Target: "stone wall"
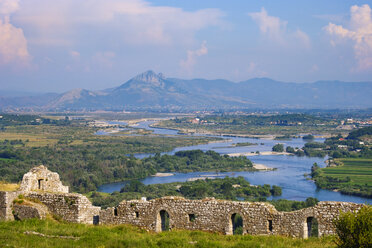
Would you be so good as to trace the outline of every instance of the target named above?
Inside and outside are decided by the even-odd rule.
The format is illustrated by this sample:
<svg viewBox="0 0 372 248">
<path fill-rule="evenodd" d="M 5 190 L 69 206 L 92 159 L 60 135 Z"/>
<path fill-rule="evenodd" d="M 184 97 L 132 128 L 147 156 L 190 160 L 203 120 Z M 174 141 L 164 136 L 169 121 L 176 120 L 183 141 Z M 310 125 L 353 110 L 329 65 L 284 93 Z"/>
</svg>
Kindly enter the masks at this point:
<svg viewBox="0 0 372 248">
<path fill-rule="evenodd" d="M 200 230 L 218 232 L 226 234 L 232 234 L 233 230 L 231 218 L 233 214 L 239 214 L 243 219 L 243 234 L 262 235 L 273 235 L 273 234 L 296 237 L 308 237 L 308 232 L 307 221 L 309 217 L 315 218 L 318 222 L 318 232 L 319 236 L 331 234 L 335 232 L 332 222 L 339 214 L 340 210 L 345 211 L 354 211 L 359 209 L 363 205 L 359 204 L 339 202 L 321 202 L 313 207 L 291 212 L 279 212 L 270 204 L 264 203 L 227 201 L 211 199 L 199 200 L 189 200 L 177 197 L 166 197 L 149 201 L 123 201 L 115 208 L 110 208 L 101 211 L 99 222 L 102 224 L 130 224 L 142 227 L 157 232 L 161 231 L 162 219 L 161 221 L 160 211 L 165 210 L 169 215 L 169 225 L 170 229 Z"/>
<path fill-rule="evenodd" d="M 43 166 L 33 168 L 29 173 L 24 175 L 20 190 L 15 192 L 0 192 L 0 220 L 14 220 L 13 210 L 16 218 L 42 218 L 49 213 L 57 216 L 66 221 L 78 223 L 97 224 L 132 224 L 153 231 L 160 232 L 169 224 L 170 229 L 202 230 L 228 234 L 233 234 L 233 224 L 232 217 L 238 213 L 243 219 L 242 229 L 244 234 L 259 235 L 279 235 L 308 238 L 313 220 L 318 220 L 318 236 L 333 234 L 335 233 L 333 222 L 339 215 L 340 211 L 358 211 L 363 204 L 340 202 L 319 202 L 316 206 L 291 212 L 278 212 L 272 204 L 265 203 L 217 200 L 213 198 L 208 198 L 201 200 L 190 200 L 180 197 L 165 197 L 149 201 L 141 200 L 123 201 L 116 207 L 103 210 L 92 205 L 88 198 L 80 194 L 68 193 L 68 187 L 62 185 L 58 174 L 49 171 Z M 17 204 L 12 202 L 22 193 L 28 204 Z"/>
<path fill-rule="evenodd" d="M 25 192 L 32 191 L 38 191 L 57 192 L 68 193 L 69 191 L 68 186 L 64 186 L 61 182 L 58 173 L 52 172 L 48 170 L 45 166 L 41 165 L 40 166 L 32 168 L 29 172 L 24 175 L 21 183 L 20 190 Z"/>
<path fill-rule="evenodd" d="M 48 211 L 47 207 L 42 204 L 40 204 L 28 201 L 24 201 L 21 204 L 17 203 L 13 205 L 13 214 L 15 219 L 17 220 L 21 220 L 33 218 L 41 219 L 45 219 L 48 213 Z"/>
<path fill-rule="evenodd" d="M 70 222 L 81 223 L 93 224 L 93 216 L 99 215 L 100 207 L 92 206 L 91 202 L 84 196 L 80 194 L 68 193 L 51 193 L 43 192 L 45 193 L 35 192 L 30 192 L 25 195 L 26 198 L 33 200 L 39 201 L 45 205 L 50 213 Z"/>
<path fill-rule="evenodd" d="M 13 200 L 18 197 L 18 195 L 21 193 L 17 191 L 13 192 L 0 191 L 0 220 L 14 220 L 14 217 L 12 213 L 12 208 Z"/>
</svg>

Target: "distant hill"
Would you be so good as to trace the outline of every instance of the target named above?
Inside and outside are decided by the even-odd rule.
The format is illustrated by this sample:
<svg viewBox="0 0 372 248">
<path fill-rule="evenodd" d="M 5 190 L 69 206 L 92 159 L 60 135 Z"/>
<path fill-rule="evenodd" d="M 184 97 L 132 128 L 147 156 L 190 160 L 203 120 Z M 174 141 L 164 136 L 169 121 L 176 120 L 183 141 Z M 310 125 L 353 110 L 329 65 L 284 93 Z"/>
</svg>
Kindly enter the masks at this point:
<svg viewBox="0 0 372 248">
<path fill-rule="evenodd" d="M 56 94 L 52 93 L 40 95 L 11 97 L 7 96 L 0 97 L 0 108 L 4 110 L 17 108 L 23 109 L 60 111 L 65 110 L 117 110 L 156 109 L 201 109 L 256 108 L 320 108 L 324 109 L 335 108 L 372 108 L 372 82 L 352 82 L 330 81 L 320 81 L 312 83 L 288 83 L 276 81 L 268 78 L 256 78 L 237 83 L 222 79 L 216 80 L 197 79 L 187 80 L 172 78 L 167 78 L 161 73 L 157 74 L 152 71 L 147 71 L 114 88 L 106 89 L 102 91 L 91 91 L 84 89 L 74 89 L 62 94 Z"/>
</svg>

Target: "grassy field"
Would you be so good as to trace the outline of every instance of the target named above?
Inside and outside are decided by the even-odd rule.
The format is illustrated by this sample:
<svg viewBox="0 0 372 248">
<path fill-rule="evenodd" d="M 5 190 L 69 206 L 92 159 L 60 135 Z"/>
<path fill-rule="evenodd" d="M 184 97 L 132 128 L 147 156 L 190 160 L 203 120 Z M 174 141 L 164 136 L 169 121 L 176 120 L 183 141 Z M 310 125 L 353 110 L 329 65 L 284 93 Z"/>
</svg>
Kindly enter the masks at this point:
<svg viewBox="0 0 372 248">
<path fill-rule="evenodd" d="M 158 135 L 147 136 L 150 132 L 139 129 L 134 129 L 130 132 L 123 132 L 108 136 L 104 135 L 94 135 L 98 128 L 80 125 L 72 126 L 73 125 L 66 126 L 44 125 L 23 125 L 21 126 L 8 126 L 5 130 L 0 132 L 0 142 L 7 140 L 21 140 L 28 147 L 37 147 L 60 144 L 79 145 L 86 144 L 86 145 L 115 140 L 152 140 L 156 143 L 164 143 L 168 143 L 175 147 L 185 145 L 193 145 L 203 143 L 208 143 L 208 141 L 213 141 L 218 139 L 213 138 L 197 137 L 199 138 L 189 137 L 184 137 L 180 139 Z M 135 134 L 140 136 L 126 136 L 126 134 L 132 135 Z M 15 147 L 19 146 L 23 145 L 15 145 Z"/>
<path fill-rule="evenodd" d="M 188 122 L 177 123 L 173 120 L 165 120 L 157 123 L 153 125 L 154 127 L 167 128 L 179 130 L 183 133 L 202 133 L 222 135 L 246 135 L 250 136 L 269 135 L 273 135 L 278 136 L 285 135 L 296 136 L 300 134 L 307 133 L 313 133 L 325 135 L 340 133 L 348 133 L 342 130 L 336 129 L 336 125 L 315 126 L 291 126 L 261 125 L 238 125 L 222 124 L 206 125 L 187 123 Z"/>
<path fill-rule="evenodd" d="M 344 159 L 340 160 L 343 165 L 335 167 L 330 167 L 322 169 L 325 176 L 329 176 L 343 180 L 344 180 L 348 177 L 351 179 L 350 183 L 354 185 L 359 185 L 372 187 L 372 159 L 352 158 Z"/>
<path fill-rule="evenodd" d="M 71 140 L 73 144 L 81 144 L 83 139 L 90 136 L 94 133 L 96 129 L 88 127 L 57 126 L 51 125 L 24 125 L 22 126 L 10 126 L 6 127 L 6 130 L 1 132 L 1 140 L 22 140 L 26 146 L 33 147 L 37 147 L 57 144 L 60 140 L 65 139 Z"/>
<path fill-rule="evenodd" d="M 274 248 L 307 247 L 312 248 L 319 247 L 326 248 L 335 246 L 333 237 L 319 238 L 311 238 L 306 240 L 289 238 L 277 236 L 258 236 L 242 235 L 227 236 L 219 234 L 197 231 L 173 231 L 156 234 L 129 225 L 111 226 L 96 226 L 77 224 L 61 223 L 51 220 L 45 220 L 43 221 L 34 219 L 25 221 L 0 222 L 0 246 L 5 247 L 100 247 L 204 247 L 267 247 Z"/>
<path fill-rule="evenodd" d="M 15 191 L 19 189 L 20 185 L 18 184 L 7 183 L 5 182 L 0 181 L 0 191 Z"/>
<path fill-rule="evenodd" d="M 340 166 L 323 168 L 317 170 L 313 173 L 313 177 L 318 187 L 325 189 L 336 190 L 341 192 L 341 193 L 371 198 L 372 196 L 372 159 L 360 158 L 349 158 L 345 159 L 341 159 L 335 160 Z"/>
</svg>

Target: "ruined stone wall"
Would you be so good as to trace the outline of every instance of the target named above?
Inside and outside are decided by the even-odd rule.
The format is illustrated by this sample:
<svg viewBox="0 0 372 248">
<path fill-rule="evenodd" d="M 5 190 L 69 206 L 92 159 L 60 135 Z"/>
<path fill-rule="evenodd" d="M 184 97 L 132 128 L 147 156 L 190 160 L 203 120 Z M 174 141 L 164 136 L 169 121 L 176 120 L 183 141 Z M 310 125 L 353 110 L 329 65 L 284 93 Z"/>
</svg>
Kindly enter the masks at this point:
<svg viewBox="0 0 372 248">
<path fill-rule="evenodd" d="M 0 220 L 10 220 L 14 219 L 13 211 L 18 218 L 29 218 L 33 217 L 42 218 L 50 213 L 70 222 L 93 224 L 99 223 L 104 224 L 132 224 L 150 230 L 158 232 L 162 231 L 165 221 L 161 214 L 166 211 L 169 215 L 169 229 L 200 230 L 218 232 L 226 234 L 233 234 L 232 215 L 239 214 L 243 220 L 243 234 L 260 235 L 280 235 L 296 237 L 308 237 L 311 230 L 309 220 L 316 219 L 318 223 L 318 236 L 327 235 L 336 233 L 332 221 L 339 216 L 340 211 L 355 211 L 361 208 L 362 204 L 339 202 L 320 202 L 316 206 L 291 212 L 278 212 L 272 204 L 256 202 L 246 202 L 219 200 L 208 198 L 201 200 L 190 200 L 180 197 L 165 197 L 148 201 L 123 201 L 116 207 L 103 210 L 92 205 L 88 198 L 80 194 L 68 193 L 68 187 L 62 185 L 58 174 L 51 172 L 45 166 L 39 166 L 30 170 L 30 172 L 24 175 L 20 191 L 10 192 L 0 192 Z M 13 200 L 17 198 L 22 193 L 29 204 L 13 204 Z"/>
<path fill-rule="evenodd" d="M 52 172 L 48 170 L 45 166 L 41 165 L 40 166 L 32 168 L 29 172 L 24 175 L 22 181 L 20 188 L 21 191 L 38 191 L 57 192 L 68 193 L 69 189 L 68 186 L 64 186 L 61 182 L 58 173 Z"/>
<path fill-rule="evenodd" d="M 41 204 L 39 204 L 32 202 L 26 201 L 21 204 L 17 203 L 13 205 L 13 210 L 14 218 L 17 220 L 23 220 L 33 218 L 41 219 L 45 219 L 48 213 L 48 211 L 47 207 Z"/>
<path fill-rule="evenodd" d="M 21 192 L 14 192 L 0 191 L 0 220 L 14 220 L 14 217 L 12 213 L 12 209 L 11 207 L 15 198 L 17 198 L 20 193 Z"/>
<path fill-rule="evenodd" d="M 28 199 L 36 201 L 40 201 L 42 203 L 48 208 L 49 212 L 65 220 L 70 222 L 81 223 L 93 224 L 93 216 L 98 215 L 101 208 L 99 207 L 92 206 L 91 202 L 84 196 L 80 194 L 66 193 L 49 193 L 45 192 L 41 193 L 37 192 L 30 192 L 25 195 Z"/>
<path fill-rule="evenodd" d="M 307 218 L 312 217 L 317 219 L 318 223 L 319 236 L 323 235 L 334 234 L 333 220 L 339 215 L 340 210 L 345 211 L 354 211 L 359 209 L 363 205 L 359 204 L 339 202 L 321 202 L 316 206 L 292 212 L 279 212 L 270 204 L 264 203 L 227 201 L 211 199 L 201 200 L 189 200 L 177 197 L 166 197 L 149 201 L 123 201 L 115 208 L 110 208 L 101 211 L 99 222 L 102 224 L 130 224 L 138 226 L 154 231 L 161 231 L 161 222 L 160 211 L 163 210 L 167 211 L 169 215 L 169 228 L 174 229 L 201 230 L 219 232 L 227 234 L 232 234 L 232 215 L 238 213 L 243 219 L 243 233 L 255 235 L 269 235 L 273 234 L 297 237 L 307 237 Z M 195 220 L 190 220 L 190 214 L 195 215 Z M 270 223 L 271 222 L 272 229 L 270 231 Z"/>
</svg>

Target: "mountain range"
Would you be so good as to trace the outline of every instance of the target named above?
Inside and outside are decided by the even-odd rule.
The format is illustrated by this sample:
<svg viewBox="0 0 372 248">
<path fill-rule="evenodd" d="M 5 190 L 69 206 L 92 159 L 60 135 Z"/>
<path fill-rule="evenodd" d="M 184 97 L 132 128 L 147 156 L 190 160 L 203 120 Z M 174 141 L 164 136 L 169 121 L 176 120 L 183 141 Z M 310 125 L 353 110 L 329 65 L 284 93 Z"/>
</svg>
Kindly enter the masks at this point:
<svg viewBox="0 0 372 248">
<path fill-rule="evenodd" d="M 184 109 L 203 109 L 264 108 L 287 109 L 304 108 L 319 108 L 323 109 L 338 108 L 372 108 L 372 82 L 352 82 L 330 81 L 320 81 L 312 83 L 289 83 L 277 81 L 267 78 L 256 78 L 237 83 L 226 80 L 216 80 L 196 79 L 188 80 L 172 78 L 166 78 L 163 74 L 147 71 L 117 87 L 98 91 L 92 91 L 84 89 L 75 89 L 61 94 L 53 93 L 35 95 L 7 96 L 0 96 L 0 109 L 7 110 L 72 111 L 119 110 Z"/>
</svg>

